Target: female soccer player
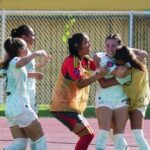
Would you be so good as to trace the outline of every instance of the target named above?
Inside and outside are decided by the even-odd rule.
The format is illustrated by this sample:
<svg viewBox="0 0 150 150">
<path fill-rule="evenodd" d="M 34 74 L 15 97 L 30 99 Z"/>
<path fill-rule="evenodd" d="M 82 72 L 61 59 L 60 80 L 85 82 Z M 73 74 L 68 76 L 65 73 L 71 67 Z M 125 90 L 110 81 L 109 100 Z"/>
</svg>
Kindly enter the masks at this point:
<svg viewBox="0 0 150 150">
<path fill-rule="evenodd" d="M 123 87 L 125 92 L 128 96 L 130 98 L 129 113 L 130 120 L 132 132 L 134 138 L 140 150 L 149 150 L 150 148 L 149 144 L 148 143 L 144 137 L 143 132 L 143 124 L 146 110 L 150 101 L 150 92 L 149 83 L 148 72 L 145 64 L 128 48 L 125 46 L 121 47 L 119 47 L 116 51 L 114 57 L 118 65 L 124 65 L 128 63 L 130 64 L 130 68 L 129 72 L 130 72 L 132 77 L 131 82 L 127 83 L 129 84 L 124 84 Z M 121 84 L 121 80 L 123 80 L 121 78 L 117 81 Z"/>
<path fill-rule="evenodd" d="M 27 55 L 27 45 L 25 41 L 21 39 L 17 38 L 9 38 L 4 42 L 4 47 L 8 57 L 7 58 L 3 63 L 3 69 L 6 69 L 7 76 L 6 89 L 7 96 L 5 113 L 11 132 L 14 139 L 13 143 L 3 149 L 6 150 L 26 150 L 27 140 L 28 136 L 32 141 L 31 144 L 31 149 L 34 150 L 46 150 L 46 142 L 41 125 L 36 114 L 31 107 L 28 93 L 27 92 L 27 71 L 25 67 L 25 65 L 31 61 L 33 59 L 38 56 L 47 57 L 47 55 L 46 51 L 42 50 L 40 51 L 36 51 L 31 54 Z"/>
<path fill-rule="evenodd" d="M 142 72 L 140 68 L 136 69 L 133 65 L 132 70 L 135 70 L 132 72 L 131 81 L 132 81 L 129 85 L 127 84 L 128 86 L 123 86 L 124 88 L 124 90 L 127 95 L 131 100 L 131 104 L 129 106 L 129 114 L 132 132 L 135 139 L 140 150 L 145 150 L 149 149 L 149 146 L 143 134 L 143 125 L 144 117 L 148 102 L 148 96 L 146 96 L 143 100 L 142 105 L 140 104 L 139 106 L 139 100 L 138 102 L 139 97 L 144 95 L 149 93 L 147 93 L 148 88 L 149 90 L 147 76 L 148 78 L 147 71 L 144 69 Z M 107 40 L 108 38 L 110 42 L 106 43 L 107 47 L 108 47 L 111 49 L 116 49 L 115 52 L 116 54 L 117 50 L 117 47 L 121 45 L 122 45 L 121 39 L 117 34 L 113 34 L 107 37 Z M 100 79 L 100 84 L 105 88 L 109 88 L 107 87 L 113 86 L 120 83 L 123 84 L 122 79 L 117 78 L 118 80 L 118 82 L 115 78 L 107 79 L 103 79 Z M 134 59 L 143 60 L 147 57 L 147 53 L 145 51 L 136 49 L 130 48 L 130 52 L 131 52 L 134 58 Z M 126 76 L 128 74 L 129 74 L 127 70 Z M 139 89 L 138 89 L 134 87 L 139 87 Z M 125 53 L 124 51 L 123 55 Z M 116 58 L 119 59 L 119 57 Z M 143 87 L 144 85 L 144 89 Z"/>
<path fill-rule="evenodd" d="M 43 60 L 43 62 L 39 64 L 35 63 L 35 59 L 33 59 L 27 64 L 26 65 L 27 70 L 28 74 L 27 86 L 28 86 L 27 90 L 29 95 L 30 95 L 30 98 L 31 106 L 36 113 L 38 114 L 38 110 L 37 103 L 35 98 L 36 92 L 36 80 L 34 79 L 41 80 L 43 78 L 43 74 L 39 72 L 35 72 L 37 71 L 34 69 L 42 67 L 47 64 L 47 63 L 50 59 L 50 57 L 45 57 Z M 28 53 L 29 55 L 33 52 L 31 50 L 34 42 L 35 40 L 35 34 L 33 28 L 27 25 L 22 25 L 17 28 L 12 29 L 11 33 L 11 37 L 16 38 L 20 38 L 26 41 L 28 48 Z"/>
<path fill-rule="evenodd" d="M 94 63 L 86 57 L 85 56 L 89 54 L 90 48 L 90 44 L 89 39 L 87 35 L 83 33 L 76 33 L 68 40 L 69 48 L 69 56 L 66 57 L 63 63 L 53 92 L 51 105 L 50 110 L 56 118 L 66 126 L 78 136 L 79 138 L 78 142 L 76 143 L 75 150 L 87 150 L 88 147 L 94 136 L 93 130 L 92 129 L 85 118 L 84 119 L 83 113 L 86 107 L 88 102 L 89 90 L 89 85 L 96 81 L 107 73 L 107 69 L 105 67 L 101 68 L 99 72 L 95 75 L 91 76 L 90 74 L 90 70 L 94 70 L 96 69 Z"/>
</svg>

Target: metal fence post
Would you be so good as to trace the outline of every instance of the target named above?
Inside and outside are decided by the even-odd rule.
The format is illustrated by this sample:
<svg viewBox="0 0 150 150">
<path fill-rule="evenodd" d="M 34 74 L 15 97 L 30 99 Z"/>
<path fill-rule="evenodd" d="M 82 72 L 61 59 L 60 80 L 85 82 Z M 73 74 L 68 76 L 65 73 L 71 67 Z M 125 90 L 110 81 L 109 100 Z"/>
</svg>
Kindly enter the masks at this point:
<svg viewBox="0 0 150 150">
<path fill-rule="evenodd" d="M 128 14 L 130 15 L 129 18 L 130 16 L 129 23 L 129 47 L 133 47 L 133 33 L 134 35 L 133 28 L 134 30 L 133 23 L 133 12 L 132 11 Z"/>
<path fill-rule="evenodd" d="M 2 41 L 1 46 L 1 56 L 5 55 L 4 54 L 4 51 L 3 46 L 5 38 L 5 23 L 6 13 L 4 9 L 2 12 L 2 31 L 1 40 L 2 38 L 1 43 Z"/>
<path fill-rule="evenodd" d="M 2 23 L 1 32 L 2 32 L 1 35 L 1 48 L 0 55 L 1 53 L 0 57 L 1 59 L 4 55 L 4 50 L 3 46 L 5 38 L 5 14 L 6 16 L 5 11 L 4 9 L 2 12 L 2 21 L 1 25 Z M 3 103 L 4 101 L 4 93 L 3 88 L 5 80 L 5 78 L 1 78 L 3 79 L 0 79 L 0 103 Z"/>
</svg>

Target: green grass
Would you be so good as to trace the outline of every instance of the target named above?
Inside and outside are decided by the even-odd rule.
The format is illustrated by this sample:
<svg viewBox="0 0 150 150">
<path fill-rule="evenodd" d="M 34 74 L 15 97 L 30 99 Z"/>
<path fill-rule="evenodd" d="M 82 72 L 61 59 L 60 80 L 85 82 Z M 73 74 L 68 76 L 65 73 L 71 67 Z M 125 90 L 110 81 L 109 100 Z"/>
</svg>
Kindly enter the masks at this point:
<svg viewBox="0 0 150 150">
<path fill-rule="evenodd" d="M 42 117 L 53 117 L 49 110 L 49 105 L 40 105 L 38 106 L 39 110 L 39 116 Z M 95 117 L 95 108 L 93 107 L 89 107 L 85 110 L 84 115 L 84 116 L 90 118 L 91 117 Z M 4 104 L 0 104 L 0 116 L 5 116 L 4 113 L 5 105 Z M 150 119 L 150 107 L 147 108 L 149 109 L 147 109 L 145 118 L 148 119 Z"/>
</svg>

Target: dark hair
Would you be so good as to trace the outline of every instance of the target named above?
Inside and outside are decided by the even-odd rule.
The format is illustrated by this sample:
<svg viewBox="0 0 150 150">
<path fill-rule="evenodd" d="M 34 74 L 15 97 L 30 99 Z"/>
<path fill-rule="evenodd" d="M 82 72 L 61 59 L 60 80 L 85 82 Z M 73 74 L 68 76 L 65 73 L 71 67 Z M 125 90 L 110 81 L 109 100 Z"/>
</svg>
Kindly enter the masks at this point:
<svg viewBox="0 0 150 150">
<path fill-rule="evenodd" d="M 111 33 L 110 35 L 106 37 L 105 42 L 108 40 L 114 39 L 117 40 L 118 45 L 123 45 L 122 40 L 120 34 L 115 33 Z"/>
<path fill-rule="evenodd" d="M 12 29 L 11 32 L 11 37 L 14 38 L 18 37 L 18 38 L 22 36 L 23 35 L 28 35 L 32 33 L 31 31 L 31 27 L 27 25 L 22 25 L 17 28 Z"/>
<path fill-rule="evenodd" d="M 130 49 L 125 46 L 119 46 L 116 50 L 114 57 L 116 60 L 120 60 L 126 62 L 124 63 L 128 63 L 129 62 L 131 66 L 142 71 L 145 71 L 146 70 L 145 65 L 141 62 L 139 58 L 137 57 L 136 56 Z"/>
<path fill-rule="evenodd" d="M 85 34 L 83 33 L 78 33 L 74 34 L 71 38 L 68 39 L 69 51 L 70 55 L 72 55 L 76 56 L 80 58 L 79 53 L 78 55 L 80 48 L 81 50 L 81 45 L 83 40 L 85 36 Z"/>
<path fill-rule="evenodd" d="M 5 50 L 9 57 L 8 58 L 6 61 L 7 62 L 4 62 L 3 68 L 6 69 L 8 68 L 9 64 L 10 61 L 15 57 L 19 55 L 19 50 L 25 48 L 25 46 L 23 42 L 22 43 L 21 39 L 17 38 L 9 38 L 5 40 L 4 45 Z"/>
</svg>

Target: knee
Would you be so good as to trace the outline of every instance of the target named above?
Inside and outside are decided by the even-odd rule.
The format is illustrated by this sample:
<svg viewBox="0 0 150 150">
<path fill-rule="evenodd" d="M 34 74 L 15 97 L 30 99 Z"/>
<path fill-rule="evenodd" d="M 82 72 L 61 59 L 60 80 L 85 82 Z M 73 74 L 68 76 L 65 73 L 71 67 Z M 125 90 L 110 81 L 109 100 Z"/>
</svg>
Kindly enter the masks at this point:
<svg viewBox="0 0 150 150">
<path fill-rule="evenodd" d="M 94 133 L 90 133 L 89 136 L 92 140 L 93 139 L 95 135 Z"/>
<path fill-rule="evenodd" d="M 90 144 L 94 137 L 94 133 L 91 133 L 87 134 L 83 136 L 80 137 L 79 141 L 82 141 L 84 143 L 85 141 L 86 144 Z"/>
<path fill-rule="evenodd" d="M 89 141 L 93 141 L 92 140 L 94 137 L 94 133 L 90 133 L 86 135 L 81 138 L 85 138 L 89 140 Z"/>
</svg>

